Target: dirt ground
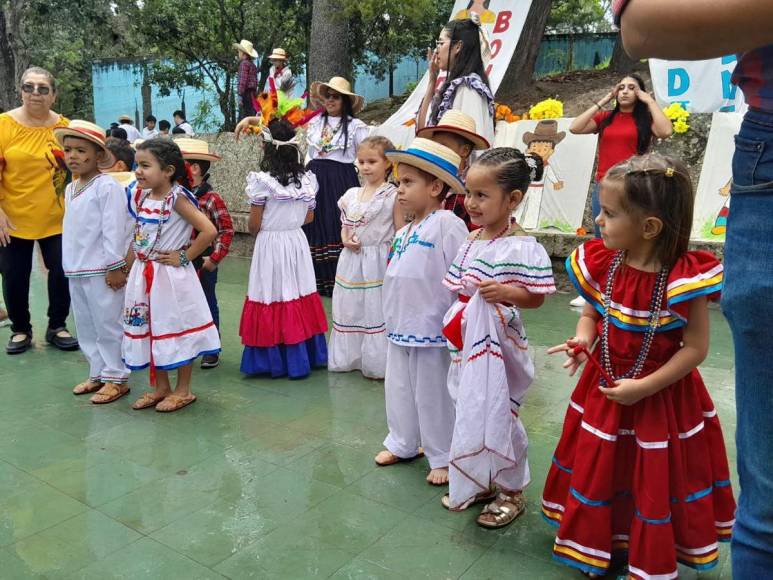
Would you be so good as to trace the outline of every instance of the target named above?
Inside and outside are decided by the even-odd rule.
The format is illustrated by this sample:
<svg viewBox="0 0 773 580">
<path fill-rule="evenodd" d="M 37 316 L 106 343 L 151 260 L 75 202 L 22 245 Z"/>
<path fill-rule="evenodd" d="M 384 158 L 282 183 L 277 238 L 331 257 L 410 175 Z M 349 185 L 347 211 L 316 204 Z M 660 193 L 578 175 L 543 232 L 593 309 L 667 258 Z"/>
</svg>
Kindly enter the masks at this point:
<svg viewBox="0 0 773 580">
<path fill-rule="evenodd" d="M 620 73 L 606 70 L 597 70 L 574 71 L 543 78 L 515 94 L 496 94 L 496 102 L 510 106 L 515 114 L 522 114 L 539 101 L 549 98 L 556 98 L 564 103 L 564 117 L 573 117 L 581 113 L 611 90 L 614 85 L 621 77 Z M 367 123 L 380 123 L 386 120 L 403 102 L 408 95 L 391 99 L 385 99 L 373 102 L 358 116 Z M 650 91 L 651 87 L 649 71 L 645 64 L 636 72 L 641 75 Z"/>
</svg>

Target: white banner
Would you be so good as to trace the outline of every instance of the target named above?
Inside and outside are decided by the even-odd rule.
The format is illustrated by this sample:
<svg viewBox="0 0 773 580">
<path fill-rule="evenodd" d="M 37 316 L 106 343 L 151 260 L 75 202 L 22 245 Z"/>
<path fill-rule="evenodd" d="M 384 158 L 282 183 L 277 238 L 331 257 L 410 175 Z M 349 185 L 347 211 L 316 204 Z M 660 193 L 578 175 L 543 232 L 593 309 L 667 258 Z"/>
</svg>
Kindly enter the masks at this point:
<svg viewBox="0 0 773 580">
<path fill-rule="evenodd" d="M 544 164 L 544 175 L 542 180 L 531 184 L 522 202 L 515 212 L 516 221 L 525 229 L 556 230 L 567 233 L 575 233 L 582 224 L 590 183 L 593 173 L 597 141 L 597 134 L 576 135 L 568 131 L 573 118 L 562 118 L 555 120 L 526 120 L 513 123 L 498 122 L 496 129 L 495 147 L 514 147 L 524 152 L 532 152 L 542 156 Z"/>
<path fill-rule="evenodd" d="M 730 80 L 737 61 L 735 54 L 725 57 L 700 61 L 669 61 L 649 58 L 650 71 L 654 90 L 657 101 L 663 107 L 675 102 L 681 103 L 688 111 L 697 113 L 728 112 L 745 112 L 746 107 L 742 93 Z"/>
<path fill-rule="evenodd" d="M 516 47 L 531 5 L 531 0 L 485 0 L 481 2 L 474 2 L 466 0 L 456 0 L 452 13 L 452 19 L 466 18 L 471 10 L 478 12 L 481 18 L 482 25 L 487 29 L 491 43 L 492 59 L 487 71 L 491 88 L 495 94 L 504 76 Z M 399 110 L 377 129 L 375 133 L 389 137 L 398 147 L 406 147 L 415 136 L 415 126 L 405 126 L 415 117 L 427 88 L 428 75 L 426 72 L 416 88 Z M 437 86 L 444 82 L 445 78 L 441 73 Z"/>
<path fill-rule="evenodd" d="M 742 120 L 742 115 L 738 113 L 714 113 L 708 138 L 696 195 L 691 239 L 724 241 L 727 215 L 730 210 L 730 188 L 732 172 L 731 162 L 735 148 L 734 135 L 738 133 Z"/>
</svg>

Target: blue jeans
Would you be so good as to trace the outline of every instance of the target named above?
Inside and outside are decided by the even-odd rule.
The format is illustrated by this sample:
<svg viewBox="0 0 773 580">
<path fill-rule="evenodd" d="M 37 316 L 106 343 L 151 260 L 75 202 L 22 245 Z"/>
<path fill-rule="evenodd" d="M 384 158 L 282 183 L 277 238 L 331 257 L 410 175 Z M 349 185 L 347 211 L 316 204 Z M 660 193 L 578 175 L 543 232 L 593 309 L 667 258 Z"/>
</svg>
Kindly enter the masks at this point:
<svg viewBox="0 0 773 580">
<path fill-rule="evenodd" d="M 733 181 L 725 249 L 725 283 L 722 300 L 722 307 L 732 330 L 735 352 L 737 424 L 736 439 L 740 494 L 732 543 L 733 576 L 740 580 L 769 577 L 773 566 L 773 371 L 770 358 L 773 323 L 773 114 L 750 110 L 746 115 L 736 140 L 736 148 L 732 163 Z"/>
<path fill-rule="evenodd" d="M 219 330 L 219 308 L 216 293 L 216 287 L 218 276 L 218 271 L 216 268 L 214 271 L 210 272 L 202 268 L 200 271 L 200 281 L 210 310 L 214 323 Z"/>
<path fill-rule="evenodd" d="M 601 209 L 599 195 L 600 183 L 601 182 L 597 181 L 592 184 L 591 197 L 592 219 L 593 222 L 594 234 L 596 238 L 600 238 L 600 227 L 596 224 L 595 220 L 597 216 L 601 213 Z"/>
</svg>

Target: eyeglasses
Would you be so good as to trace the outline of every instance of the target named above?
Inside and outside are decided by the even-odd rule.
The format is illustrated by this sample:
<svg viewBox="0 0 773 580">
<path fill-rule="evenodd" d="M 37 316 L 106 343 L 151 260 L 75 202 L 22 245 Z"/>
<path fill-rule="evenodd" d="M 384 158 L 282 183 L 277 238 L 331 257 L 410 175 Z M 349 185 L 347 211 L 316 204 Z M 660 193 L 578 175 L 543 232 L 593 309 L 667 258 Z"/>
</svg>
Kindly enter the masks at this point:
<svg viewBox="0 0 773 580">
<path fill-rule="evenodd" d="M 328 92 L 324 97 L 327 100 L 339 100 L 343 99 L 341 94 Z"/>
<path fill-rule="evenodd" d="M 20 87 L 24 93 L 31 94 L 35 92 L 43 96 L 48 95 L 51 91 L 51 87 L 47 85 L 36 85 L 32 83 L 25 83 Z"/>
</svg>

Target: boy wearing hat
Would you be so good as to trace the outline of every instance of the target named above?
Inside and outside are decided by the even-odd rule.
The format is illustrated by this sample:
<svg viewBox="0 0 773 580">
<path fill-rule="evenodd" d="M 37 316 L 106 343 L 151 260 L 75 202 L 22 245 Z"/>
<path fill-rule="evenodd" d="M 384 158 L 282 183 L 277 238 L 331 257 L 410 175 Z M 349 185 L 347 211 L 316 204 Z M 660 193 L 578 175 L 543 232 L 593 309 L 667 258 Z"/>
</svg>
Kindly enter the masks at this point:
<svg viewBox="0 0 773 580">
<path fill-rule="evenodd" d="M 462 158 L 459 170 L 460 179 L 465 180 L 471 157 L 473 151 L 482 151 L 490 148 L 489 142 L 483 137 L 478 135 L 475 120 L 467 114 L 455 109 L 451 109 L 444 114 L 436 126 L 424 127 L 417 132 L 417 137 L 428 138 L 449 148 Z M 472 223 L 464 206 L 464 193 L 458 194 L 450 192 L 444 204 L 444 208 L 453 212 L 464 221 L 470 231 L 477 228 Z"/>
<path fill-rule="evenodd" d="M 121 398 L 129 392 L 127 384 L 129 371 L 123 363 L 121 347 L 123 335 L 122 319 L 124 304 L 124 288 L 127 278 L 126 257 L 129 247 L 133 221 L 129 213 L 124 189 L 115 179 L 101 171 L 114 165 L 115 161 L 107 146 L 104 130 L 90 122 L 73 119 L 69 126 L 55 129 L 54 134 L 63 148 L 67 169 L 80 177 L 68 185 L 65 192 L 65 212 L 62 241 L 62 258 L 64 273 L 68 278 L 80 347 L 90 365 L 89 379 L 73 387 L 76 395 L 97 392 L 90 400 L 95 404 L 106 404 Z"/>
<path fill-rule="evenodd" d="M 558 124 L 556 120 L 541 120 L 536 126 L 534 132 L 526 132 L 523 136 L 523 141 L 527 148 L 527 153 L 539 155 L 543 160 L 543 175 L 541 180 L 531 183 L 521 203 L 516 210 L 515 215 L 516 222 L 524 229 L 535 229 L 539 227 L 539 217 L 543 194 L 546 182 L 550 182 L 552 189 L 556 191 L 562 189 L 564 184 L 559 175 L 556 166 L 548 162 L 553 155 L 557 146 L 567 135 L 564 131 L 558 132 Z"/>
<path fill-rule="evenodd" d="M 238 83 L 237 92 L 239 96 L 241 108 L 240 119 L 246 117 L 255 115 L 255 109 L 253 103 L 253 99 L 257 91 L 258 79 L 258 72 L 254 60 L 258 55 L 253 46 L 252 42 L 242 39 L 240 43 L 235 43 L 231 46 L 237 50 L 239 58 L 238 77 Z"/>
<path fill-rule="evenodd" d="M 182 151 L 183 157 L 189 165 L 192 178 L 193 192 L 198 201 L 200 210 L 206 215 L 217 229 L 218 233 L 211 247 L 194 261 L 214 323 L 219 330 L 219 309 L 216 292 L 219 264 L 228 254 L 234 233 L 232 218 L 221 195 L 215 191 L 208 180 L 211 163 L 218 161 L 222 158 L 209 150 L 209 144 L 205 141 L 196 139 L 180 138 L 175 141 Z M 211 354 L 202 356 L 201 369 L 216 368 L 219 364 L 219 354 Z M 196 234 L 194 229 L 194 240 Z"/>
<path fill-rule="evenodd" d="M 126 131 L 127 139 L 130 143 L 135 141 L 137 139 L 141 138 L 141 134 L 138 129 L 134 127 L 133 122 L 131 116 L 124 114 L 119 117 L 119 127 L 125 131 Z"/>
<path fill-rule="evenodd" d="M 287 55 L 285 50 L 281 48 L 274 48 L 269 58 L 272 65 L 269 72 L 269 76 L 274 79 L 275 85 L 277 90 L 283 92 L 287 96 L 291 98 L 296 82 L 291 70 L 287 65 Z"/>
<path fill-rule="evenodd" d="M 468 235 L 464 222 L 451 212 L 441 209 L 447 193 L 451 190 L 458 194 L 464 192 L 464 185 L 458 177 L 459 156 L 447 147 L 423 138 L 416 138 L 406 151 L 385 151 L 389 161 L 398 163 L 398 203 L 405 212 L 414 215 L 414 220 L 396 233 L 383 283 L 383 305 L 388 343 L 385 388 L 386 409 L 389 432 L 382 451 L 374 458 L 378 465 L 385 466 L 412 459 L 426 452 L 431 470 L 426 480 L 432 485 L 445 485 L 448 480 L 448 459 L 454 423 L 454 408 L 447 386 L 450 357 L 443 331 L 443 317 L 455 298 L 442 282 L 458 250 Z"/>
</svg>

